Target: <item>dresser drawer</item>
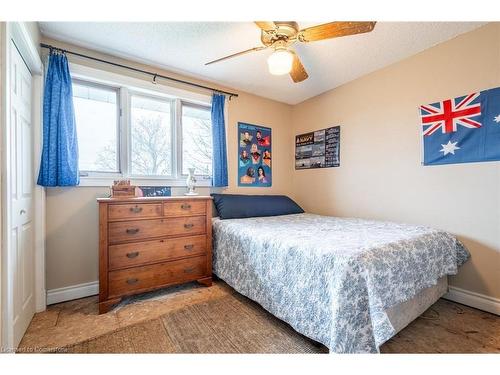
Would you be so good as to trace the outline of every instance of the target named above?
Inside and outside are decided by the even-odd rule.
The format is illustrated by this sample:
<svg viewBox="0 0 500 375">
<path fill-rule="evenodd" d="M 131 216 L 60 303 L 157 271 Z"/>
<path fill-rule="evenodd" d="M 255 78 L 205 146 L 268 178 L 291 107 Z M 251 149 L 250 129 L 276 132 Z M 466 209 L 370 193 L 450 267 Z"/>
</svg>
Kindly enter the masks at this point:
<svg viewBox="0 0 500 375">
<path fill-rule="evenodd" d="M 162 203 L 138 203 L 136 204 L 121 204 L 109 205 L 108 210 L 108 214 L 109 220 L 123 219 L 144 218 L 162 217 Z"/>
<path fill-rule="evenodd" d="M 109 272 L 109 280 L 108 285 L 110 297 L 124 295 L 132 293 L 141 290 L 149 289 L 169 284 L 186 282 L 200 278 L 207 274 L 207 259 L 205 255 L 199 257 L 191 258 L 163 263 L 153 265 L 137 267 L 129 269 L 114 271 Z"/>
<path fill-rule="evenodd" d="M 147 239 L 166 236 L 204 234 L 206 231 L 206 216 L 197 216 L 193 217 L 186 217 L 131 221 L 115 222 L 108 223 L 108 234 L 110 243 L 115 243 L 133 240 Z"/>
<path fill-rule="evenodd" d="M 206 215 L 206 202 L 198 200 L 183 200 L 181 201 L 164 202 L 163 210 L 165 216 L 171 216 L 194 215 Z"/>
<path fill-rule="evenodd" d="M 206 235 L 194 236 L 148 241 L 114 245 L 109 245 L 109 267 L 111 270 L 142 265 L 177 258 L 188 256 L 205 254 L 206 250 Z"/>
</svg>

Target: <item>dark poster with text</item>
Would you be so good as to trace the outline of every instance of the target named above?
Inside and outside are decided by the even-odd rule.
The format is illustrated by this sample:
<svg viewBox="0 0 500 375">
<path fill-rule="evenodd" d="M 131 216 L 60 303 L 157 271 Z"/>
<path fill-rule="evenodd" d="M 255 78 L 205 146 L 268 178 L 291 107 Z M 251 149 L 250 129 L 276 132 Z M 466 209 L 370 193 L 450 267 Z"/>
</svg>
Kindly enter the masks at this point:
<svg viewBox="0 0 500 375">
<path fill-rule="evenodd" d="M 338 167 L 340 164 L 340 126 L 336 126 L 329 128 L 302 134 L 296 136 L 295 169 L 304 169 L 319 168 Z"/>
</svg>

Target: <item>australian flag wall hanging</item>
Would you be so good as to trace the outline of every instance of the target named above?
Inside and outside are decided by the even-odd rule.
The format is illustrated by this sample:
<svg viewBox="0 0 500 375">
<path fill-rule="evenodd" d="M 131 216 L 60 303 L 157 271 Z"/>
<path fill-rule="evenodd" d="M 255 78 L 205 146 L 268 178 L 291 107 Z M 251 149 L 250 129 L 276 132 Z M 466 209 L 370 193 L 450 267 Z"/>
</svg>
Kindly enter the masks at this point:
<svg viewBox="0 0 500 375">
<path fill-rule="evenodd" d="M 420 106 L 423 143 L 423 165 L 431 165 L 462 163 L 500 160 L 500 88 L 495 88 L 427 105 Z"/>
</svg>

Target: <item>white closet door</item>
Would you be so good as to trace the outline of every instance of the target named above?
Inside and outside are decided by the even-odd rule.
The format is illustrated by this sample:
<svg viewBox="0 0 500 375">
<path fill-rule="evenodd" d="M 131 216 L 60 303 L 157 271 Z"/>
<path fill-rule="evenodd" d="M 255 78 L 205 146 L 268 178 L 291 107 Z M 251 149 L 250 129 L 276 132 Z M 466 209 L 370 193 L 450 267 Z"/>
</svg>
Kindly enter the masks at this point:
<svg viewBox="0 0 500 375">
<path fill-rule="evenodd" d="M 12 297 L 10 306 L 11 312 L 12 340 L 15 347 L 19 344 L 35 312 L 35 286 L 34 282 L 35 270 L 33 205 L 34 178 L 33 173 L 33 137 L 31 104 L 32 92 L 32 76 L 13 42 L 11 42 L 10 49 L 10 112 L 10 170 L 8 174 L 10 189 L 10 243 L 8 247 L 8 269 L 9 291 Z"/>
</svg>

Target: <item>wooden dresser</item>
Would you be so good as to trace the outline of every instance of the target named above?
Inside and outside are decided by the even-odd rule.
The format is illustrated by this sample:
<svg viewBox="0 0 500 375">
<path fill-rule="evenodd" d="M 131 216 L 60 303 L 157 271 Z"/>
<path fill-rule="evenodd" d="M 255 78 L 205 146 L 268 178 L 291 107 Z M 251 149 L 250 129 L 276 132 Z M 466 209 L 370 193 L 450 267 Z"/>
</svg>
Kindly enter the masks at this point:
<svg viewBox="0 0 500 375">
<path fill-rule="evenodd" d="M 212 281 L 212 234 L 211 223 L 212 197 L 191 197 L 119 198 L 99 198 L 99 313 L 106 313 L 125 296 L 144 292 L 171 285 L 194 281 L 210 287 Z"/>
</svg>

